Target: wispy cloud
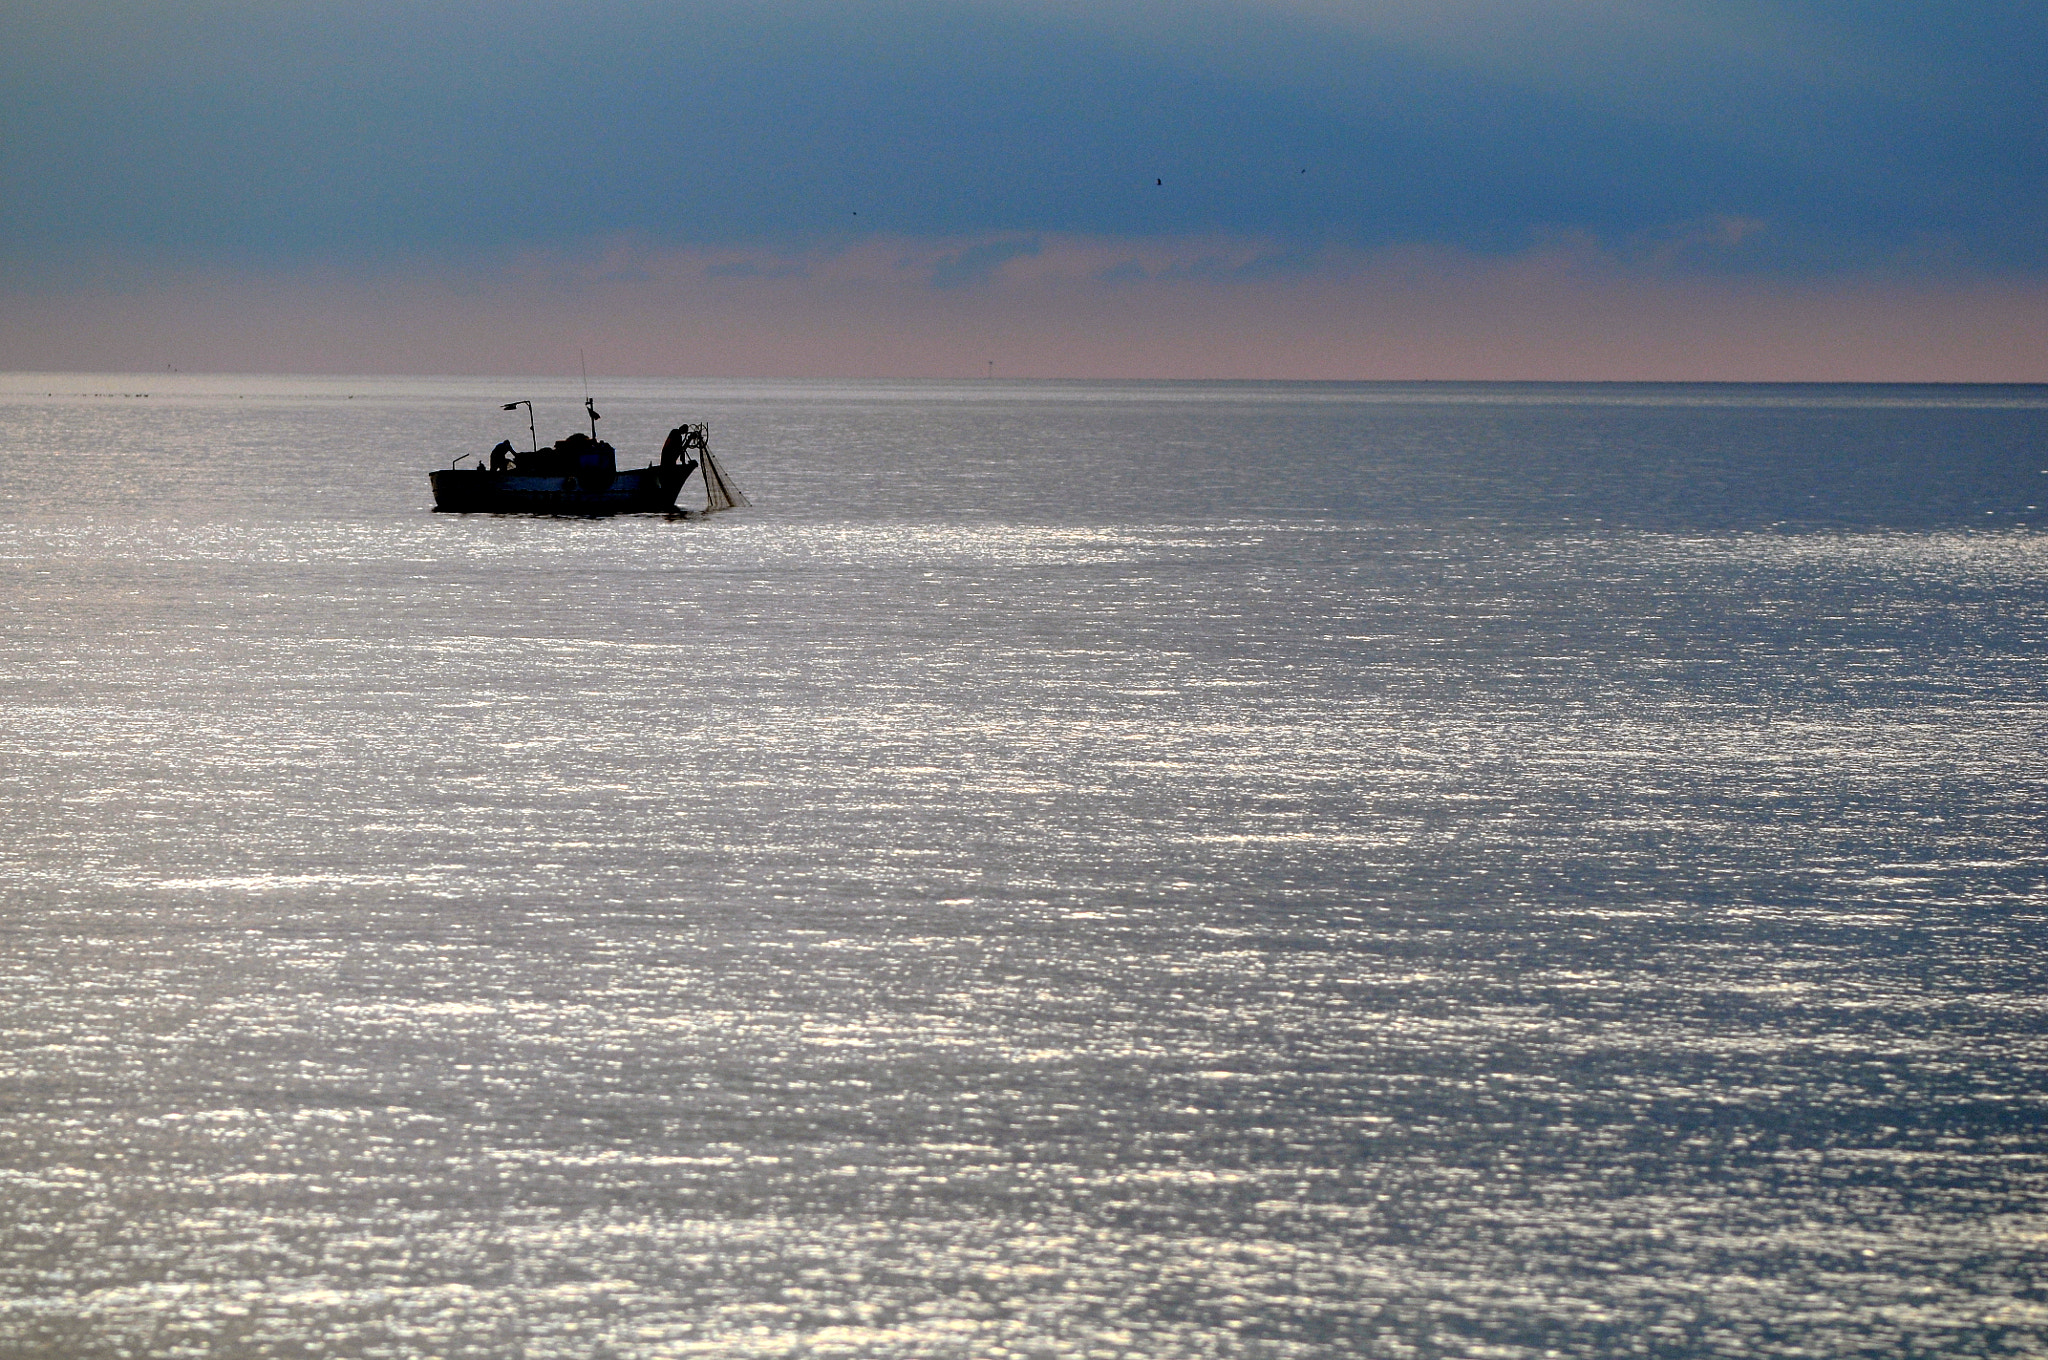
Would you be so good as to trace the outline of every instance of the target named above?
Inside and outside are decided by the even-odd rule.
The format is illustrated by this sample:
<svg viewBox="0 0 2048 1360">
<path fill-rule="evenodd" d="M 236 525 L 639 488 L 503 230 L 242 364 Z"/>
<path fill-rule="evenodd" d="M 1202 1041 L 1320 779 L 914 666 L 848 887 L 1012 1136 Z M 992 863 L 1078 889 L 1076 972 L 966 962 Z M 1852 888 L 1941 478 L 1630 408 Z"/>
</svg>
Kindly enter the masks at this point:
<svg viewBox="0 0 2048 1360">
<path fill-rule="evenodd" d="M 705 266 L 702 272 L 706 279 L 750 279 L 773 280 L 801 279 L 809 277 L 809 271 L 801 265 L 786 263 L 764 263 L 750 259 L 720 260 Z"/>
<path fill-rule="evenodd" d="M 934 288 L 947 289 L 989 282 L 1002 267 L 1014 260 L 1036 256 L 1041 252 L 1041 243 L 1035 239 L 1011 240 L 1007 239 L 980 243 L 945 255 L 931 269 L 928 277 Z"/>
</svg>

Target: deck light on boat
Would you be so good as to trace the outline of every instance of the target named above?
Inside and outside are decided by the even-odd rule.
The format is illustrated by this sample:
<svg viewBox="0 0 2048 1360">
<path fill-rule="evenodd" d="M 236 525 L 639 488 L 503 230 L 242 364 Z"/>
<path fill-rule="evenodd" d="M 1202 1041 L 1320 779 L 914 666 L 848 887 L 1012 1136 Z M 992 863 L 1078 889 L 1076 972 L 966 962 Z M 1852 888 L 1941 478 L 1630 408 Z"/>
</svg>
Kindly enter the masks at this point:
<svg viewBox="0 0 2048 1360">
<path fill-rule="evenodd" d="M 535 429 L 532 404 L 530 400 L 521 400 L 504 404 L 501 409 L 505 411 L 513 411 L 522 405 L 527 408 L 529 416 L 529 430 L 534 450 L 537 454 L 537 433 Z"/>
</svg>

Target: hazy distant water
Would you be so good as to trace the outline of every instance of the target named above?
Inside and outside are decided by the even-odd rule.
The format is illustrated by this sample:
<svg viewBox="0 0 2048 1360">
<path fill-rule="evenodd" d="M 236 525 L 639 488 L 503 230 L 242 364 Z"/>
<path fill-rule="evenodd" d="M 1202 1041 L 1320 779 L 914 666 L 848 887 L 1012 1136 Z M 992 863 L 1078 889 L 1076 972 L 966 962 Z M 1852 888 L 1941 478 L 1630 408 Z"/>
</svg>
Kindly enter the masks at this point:
<svg viewBox="0 0 2048 1360">
<path fill-rule="evenodd" d="M 701 419 L 757 509 L 698 523 L 434 516 L 424 473 L 514 432 L 502 401 L 538 398 L 544 439 L 573 429 L 581 391 L 532 381 L 34 377 L 0 381 L 0 1355 L 1066 1357 L 2040 1355 L 2048 1348 L 2048 839 L 2047 389 L 598 384 L 604 433 L 637 459 L 677 420 Z"/>
</svg>

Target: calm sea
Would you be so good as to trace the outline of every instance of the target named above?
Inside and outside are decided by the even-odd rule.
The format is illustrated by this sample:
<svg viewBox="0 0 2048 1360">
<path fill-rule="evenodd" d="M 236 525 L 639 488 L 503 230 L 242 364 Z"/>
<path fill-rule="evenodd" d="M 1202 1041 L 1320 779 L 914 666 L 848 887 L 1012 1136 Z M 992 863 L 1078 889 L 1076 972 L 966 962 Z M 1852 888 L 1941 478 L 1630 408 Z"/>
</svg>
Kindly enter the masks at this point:
<svg viewBox="0 0 2048 1360">
<path fill-rule="evenodd" d="M 544 441 L 579 427 L 580 387 L 528 380 L 10 375 L 0 381 L 0 1345 L 4 1356 L 1069 1358 L 2044 1355 L 2048 1331 L 2048 388 L 596 383 L 602 433 L 637 463 L 681 420 L 701 420 L 755 508 L 702 520 L 436 516 L 425 473 L 526 429 L 501 403 L 534 398 Z"/>
</svg>

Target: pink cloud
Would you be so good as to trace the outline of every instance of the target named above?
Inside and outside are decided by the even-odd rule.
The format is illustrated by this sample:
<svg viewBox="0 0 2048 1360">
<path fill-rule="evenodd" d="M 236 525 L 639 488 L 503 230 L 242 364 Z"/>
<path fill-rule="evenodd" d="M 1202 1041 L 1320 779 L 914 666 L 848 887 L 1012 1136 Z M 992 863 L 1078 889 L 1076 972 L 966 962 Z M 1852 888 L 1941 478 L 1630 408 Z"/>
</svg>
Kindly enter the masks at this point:
<svg viewBox="0 0 2048 1360">
<path fill-rule="evenodd" d="M 1004 238 L 871 241 L 848 249 L 784 255 L 758 250 L 648 250 L 620 241 L 586 253 L 510 258 L 489 267 L 189 275 L 134 287 L 15 298 L 0 319 L 0 368 L 31 369 L 394 372 L 559 372 L 580 347 L 605 371 L 623 376 L 977 376 L 993 358 L 998 375 L 1021 377 L 1396 379 L 2048 381 L 2048 284 L 2032 280 L 1944 284 L 1669 277 L 1624 265 L 1571 242 L 1503 260 L 1426 249 L 1305 256 L 1253 238 Z M 1756 225 L 1729 219 L 1674 233 L 1673 242 L 1738 244 Z"/>
</svg>

